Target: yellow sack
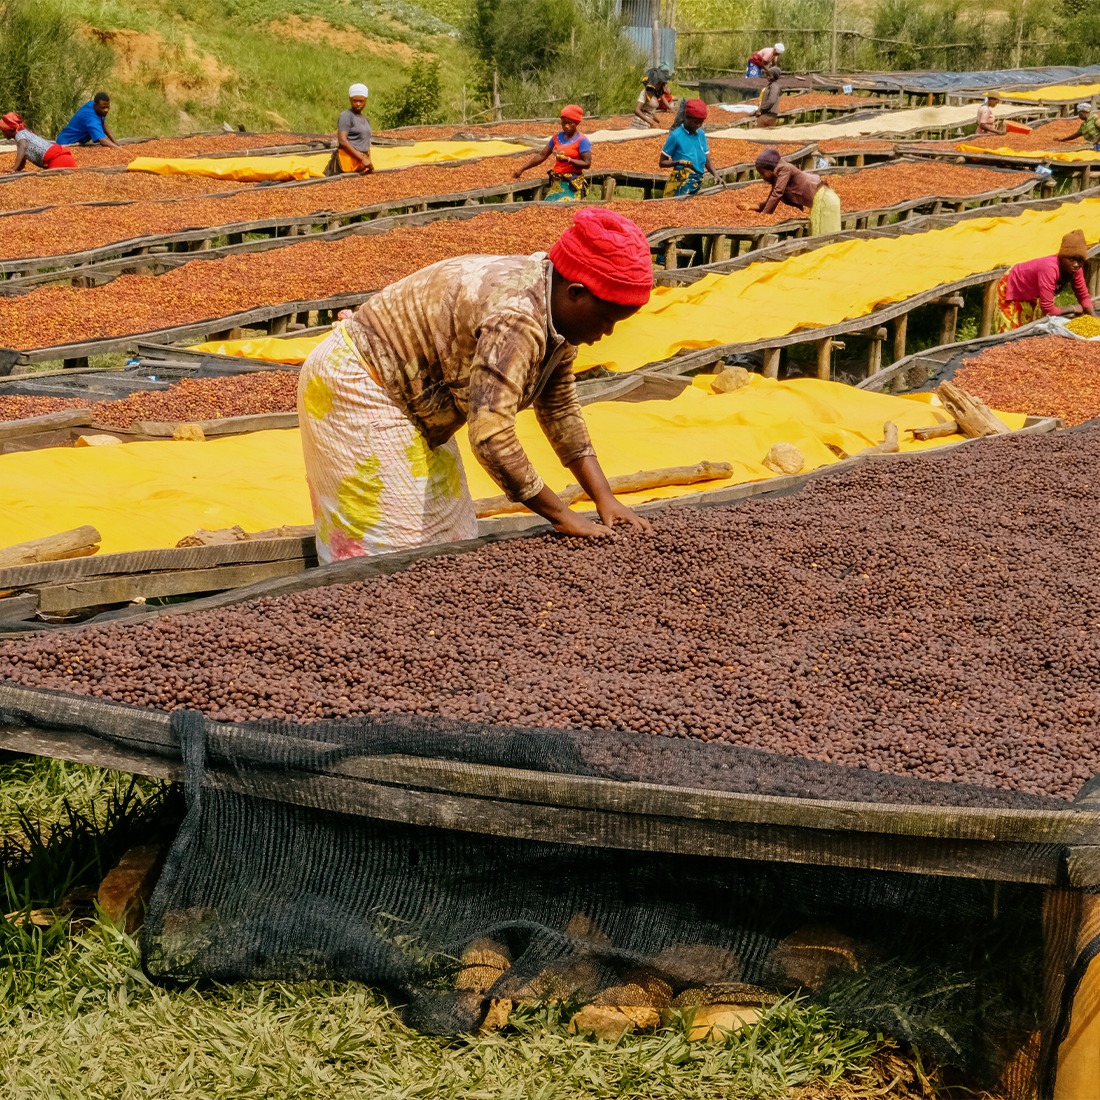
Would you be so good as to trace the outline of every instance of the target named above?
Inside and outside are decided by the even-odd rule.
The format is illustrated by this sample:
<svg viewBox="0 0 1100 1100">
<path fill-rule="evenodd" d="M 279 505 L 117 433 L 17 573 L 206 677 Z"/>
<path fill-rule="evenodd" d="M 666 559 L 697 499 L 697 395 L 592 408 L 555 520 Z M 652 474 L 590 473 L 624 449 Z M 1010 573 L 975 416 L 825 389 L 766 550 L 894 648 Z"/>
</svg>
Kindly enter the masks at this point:
<svg viewBox="0 0 1100 1100">
<path fill-rule="evenodd" d="M 1030 161 L 1051 160 L 1062 162 L 1079 162 L 1100 161 L 1100 152 L 1093 149 L 1060 152 L 1053 150 L 1041 151 L 1025 150 L 1016 150 L 1005 147 L 999 147 L 994 149 L 966 144 L 961 144 L 956 147 L 958 151 L 1000 156 L 1009 156 L 1023 158 Z"/>
<path fill-rule="evenodd" d="M 331 150 L 318 154 L 297 154 L 285 156 L 224 158 L 184 158 L 178 159 L 139 157 L 129 163 L 128 170 L 167 175 L 179 174 L 228 179 L 243 182 L 321 178 L 331 157 Z M 372 164 L 379 170 L 507 154 L 527 150 L 529 146 L 499 141 L 480 142 L 419 142 L 407 147 L 379 147 L 371 150 Z"/>
</svg>

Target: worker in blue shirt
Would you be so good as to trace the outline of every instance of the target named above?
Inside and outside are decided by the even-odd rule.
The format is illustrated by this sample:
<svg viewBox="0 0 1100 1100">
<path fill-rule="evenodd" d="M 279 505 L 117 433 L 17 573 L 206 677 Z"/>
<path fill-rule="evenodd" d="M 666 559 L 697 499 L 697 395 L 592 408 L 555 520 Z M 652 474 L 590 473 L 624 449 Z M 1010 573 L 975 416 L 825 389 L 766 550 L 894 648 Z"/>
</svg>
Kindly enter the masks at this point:
<svg viewBox="0 0 1100 1100">
<path fill-rule="evenodd" d="M 93 99 L 82 106 L 57 136 L 57 144 L 66 146 L 87 144 L 91 142 L 111 148 L 121 148 L 106 124 L 106 117 L 110 108 L 110 98 L 106 92 L 97 92 Z"/>
<path fill-rule="evenodd" d="M 659 162 L 661 168 L 672 169 L 664 190 L 664 197 L 684 197 L 695 193 L 701 188 L 704 170 L 709 172 L 724 190 L 728 183 L 719 176 L 711 158 L 706 137 L 701 128 L 707 116 L 707 107 L 700 99 L 686 101 L 684 123 L 670 132 L 661 152 Z"/>
</svg>

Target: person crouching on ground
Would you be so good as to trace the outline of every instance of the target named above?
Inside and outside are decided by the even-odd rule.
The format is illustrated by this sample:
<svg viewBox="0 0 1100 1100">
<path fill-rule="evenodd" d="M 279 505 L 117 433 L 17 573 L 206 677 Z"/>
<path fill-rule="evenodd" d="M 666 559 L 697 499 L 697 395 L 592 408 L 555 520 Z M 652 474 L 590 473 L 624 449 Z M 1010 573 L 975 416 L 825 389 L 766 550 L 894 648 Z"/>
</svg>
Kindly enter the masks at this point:
<svg viewBox="0 0 1100 1100">
<path fill-rule="evenodd" d="M 545 201 L 579 201 L 587 196 L 588 185 L 583 173 L 592 165 L 591 143 L 587 136 L 579 131 L 579 125 L 583 117 L 583 109 L 577 105 L 568 105 L 561 112 L 561 131 L 549 139 L 546 146 L 514 171 L 514 178 L 518 180 L 526 170 L 544 162 L 553 153 L 555 157 L 555 163 L 549 173 L 550 186 Z"/>
<path fill-rule="evenodd" d="M 1075 314 L 1079 312 L 1096 315 L 1085 281 L 1083 267 L 1088 258 L 1087 242 L 1083 232 L 1077 228 L 1064 236 L 1057 254 L 1013 265 L 997 284 L 997 301 L 993 329 L 995 333 L 1011 331 L 1047 315 Z M 1055 305 L 1055 294 L 1072 284 L 1079 305 L 1061 308 Z"/>
<path fill-rule="evenodd" d="M 708 171 L 723 188 L 728 187 L 725 179 L 719 176 L 710 154 L 706 136 L 701 128 L 708 114 L 708 108 L 702 100 L 694 99 L 686 101 L 684 123 L 671 131 L 660 153 L 659 166 L 664 169 L 672 168 L 663 193 L 664 197 L 681 197 L 693 194 L 700 190 L 704 171 Z"/>
<path fill-rule="evenodd" d="M 1067 142 L 1081 139 L 1095 146 L 1100 145 L 1100 111 L 1094 110 L 1089 102 L 1081 102 L 1077 108 L 1077 115 L 1080 121 L 1080 125 L 1074 133 L 1058 140 L 1062 142 Z"/>
<path fill-rule="evenodd" d="M 16 159 L 10 171 L 14 173 L 21 172 L 28 162 L 40 168 L 74 168 L 79 167 L 68 148 L 41 137 L 27 129 L 22 116 L 15 111 L 6 113 L 0 120 L 0 131 L 6 139 L 16 141 Z"/>
<path fill-rule="evenodd" d="M 799 209 L 810 208 L 810 232 L 813 236 L 841 232 L 841 205 L 839 197 L 820 176 L 800 170 L 782 159 L 777 148 L 769 146 L 756 157 L 755 166 L 764 181 L 771 185 L 771 192 L 765 201 L 756 207 L 757 212 L 771 214 L 781 202 Z"/>
<path fill-rule="evenodd" d="M 337 145 L 323 174 L 329 176 L 347 173 L 370 173 L 374 170 L 370 154 L 372 132 L 369 120 L 363 114 L 369 93 L 367 86 L 357 82 L 349 87 L 349 108 L 339 114 L 337 129 Z"/>
<path fill-rule="evenodd" d="M 607 536 L 616 525 L 648 531 L 648 523 L 614 498 L 594 452 L 576 394 L 573 364 L 578 345 L 596 342 L 648 301 L 652 286 L 651 248 L 638 225 L 608 210 L 591 206 L 577 211 L 573 223 L 548 252 L 524 256 L 467 255 L 440 261 L 381 290 L 334 330 L 308 357 L 299 376 L 298 404 L 305 468 L 315 521 L 318 556 L 326 562 L 476 537 L 477 522 L 454 434 L 465 424 L 473 453 L 508 497 L 547 519 L 560 534 L 591 537 Z M 592 500 L 602 522 L 592 522 L 572 512 L 543 482 L 523 450 L 516 433 L 516 414 L 530 406 L 558 457 Z"/>
</svg>

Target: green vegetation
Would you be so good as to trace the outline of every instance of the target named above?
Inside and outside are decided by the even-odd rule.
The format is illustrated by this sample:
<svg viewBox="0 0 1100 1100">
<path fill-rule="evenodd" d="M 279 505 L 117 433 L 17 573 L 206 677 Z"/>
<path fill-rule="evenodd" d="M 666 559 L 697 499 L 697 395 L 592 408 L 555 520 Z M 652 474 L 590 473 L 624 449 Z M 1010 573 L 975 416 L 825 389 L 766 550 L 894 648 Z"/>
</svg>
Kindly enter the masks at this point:
<svg viewBox="0 0 1100 1100">
<path fill-rule="evenodd" d="M 415 59 L 409 70 L 408 82 L 390 94 L 382 97 L 376 111 L 376 125 L 381 128 L 393 128 L 414 125 L 430 125 L 443 121 L 440 105 L 441 93 L 439 60 L 422 56 Z"/>
<path fill-rule="evenodd" d="M 109 50 L 80 36 L 75 19 L 61 0 L 6 0 L 0 7 L 0 103 L 5 105 L 0 113 L 14 108 L 21 113 L 30 129 L 44 135 L 55 135 L 81 104 L 91 97 L 110 71 L 113 59 Z"/>
</svg>

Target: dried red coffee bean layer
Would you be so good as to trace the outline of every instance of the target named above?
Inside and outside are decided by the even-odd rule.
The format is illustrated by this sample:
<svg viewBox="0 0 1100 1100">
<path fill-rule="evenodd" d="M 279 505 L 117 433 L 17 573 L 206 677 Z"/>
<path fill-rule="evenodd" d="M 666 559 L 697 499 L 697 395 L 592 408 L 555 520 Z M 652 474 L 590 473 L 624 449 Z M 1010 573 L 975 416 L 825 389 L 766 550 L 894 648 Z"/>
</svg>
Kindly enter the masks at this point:
<svg viewBox="0 0 1100 1100">
<path fill-rule="evenodd" d="M 974 358 L 963 360 L 963 367 L 956 372 L 955 382 L 994 408 L 1010 411 L 1025 411 L 1032 415 L 1060 417 L 1072 425 L 1100 416 L 1100 343 L 1056 336 L 1026 338 L 987 348 Z"/>
<path fill-rule="evenodd" d="M 751 502 L 738 509 L 675 510 L 656 516 L 654 534 L 589 542 L 548 536 L 508 541 L 472 553 L 422 562 L 395 576 L 125 627 L 105 625 L 0 645 L 0 677 L 25 685 L 61 689 L 156 708 L 194 707 L 219 720 L 271 717 L 299 720 L 399 712 L 535 727 L 612 729 L 733 744 L 888 773 L 1070 798 L 1100 767 L 1097 721 L 1100 663 L 1098 429 L 988 440 L 938 456 L 869 463 L 843 476 L 823 478 L 791 497 Z"/>
</svg>

